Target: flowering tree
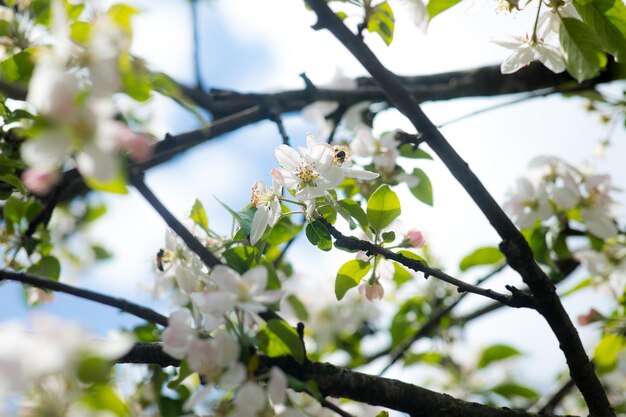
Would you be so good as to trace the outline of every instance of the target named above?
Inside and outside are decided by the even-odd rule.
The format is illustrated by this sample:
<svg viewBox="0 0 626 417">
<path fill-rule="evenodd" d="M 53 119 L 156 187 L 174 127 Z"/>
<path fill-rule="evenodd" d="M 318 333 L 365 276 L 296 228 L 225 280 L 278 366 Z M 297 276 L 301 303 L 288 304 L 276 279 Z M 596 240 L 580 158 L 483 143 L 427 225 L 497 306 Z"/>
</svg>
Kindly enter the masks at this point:
<svg viewBox="0 0 626 417">
<path fill-rule="evenodd" d="M 152 71 L 131 51 L 133 7 L 119 3 L 100 10 L 82 1 L 48 0 L 5 0 L 0 9 L 0 84 L 2 135 L 0 142 L 0 196 L 2 200 L 2 280 L 22 282 L 30 305 L 52 302 L 55 291 L 67 293 L 116 308 L 145 320 L 145 324 L 98 342 L 74 324 L 41 314 L 33 318 L 30 332 L 14 326 L 0 327 L 0 412 L 7 415 L 50 416 L 72 415 L 163 416 L 195 415 L 248 416 L 387 415 L 396 411 L 413 416 L 530 416 L 538 413 L 613 416 L 626 410 L 620 353 L 626 345 L 624 290 L 626 283 L 626 234 L 616 216 L 612 178 L 546 155 L 533 160 L 528 178 L 518 178 L 502 208 L 419 106 L 425 101 L 526 92 L 524 99 L 550 94 L 578 94 L 590 98 L 590 111 L 610 112 L 612 121 L 622 120 L 626 103 L 601 95 L 594 87 L 621 78 L 626 51 L 626 7 L 620 0 L 504 1 L 498 6 L 511 12 L 535 14 L 529 36 L 495 36 L 494 42 L 513 51 L 501 66 L 414 77 L 400 77 L 387 70 L 363 40 L 378 36 L 388 45 L 394 40 L 395 11 L 411 12 L 419 28 L 460 1 L 441 0 L 396 2 L 361 0 L 305 0 L 318 30 L 328 30 L 362 65 L 370 76 L 354 80 L 338 74 L 329 86 L 317 86 L 303 73 L 304 89 L 264 94 L 247 94 L 180 85 L 166 75 Z M 72 255 L 66 241 L 105 212 L 84 198 L 87 193 L 124 193 L 133 186 L 163 219 L 167 238 L 155 258 L 154 294 L 168 299 L 171 310 L 165 315 L 130 301 L 63 283 L 62 259 Z M 210 227 L 203 204 L 197 199 L 184 222 L 168 211 L 144 181 L 144 172 L 201 143 L 266 119 L 277 125 L 276 167 L 253 183 L 250 204 L 242 208 L 224 207 L 233 218 L 233 233 L 223 236 Z M 437 341 L 454 341 L 463 325 L 499 309 L 525 309 L 542 316 L 554 335 L 567 365 L 558 389 L 538 389 L 508 373 L 481 380 L 479 373 L 498 368 L 522 353 L 513 346 L 501 344 L 485 347 L 470 368 Z M 460 261 L 458 277 L 440 269 L 423 231 L 403 228 L 398 219 L 414 225 L 419 221 L 403 210 L 399 191 L 405 186 L 421 204 L 433 205 L 433 187 L 421 164 L 435 158 L 445 165 L 479 208 L 501 239 L 497 246 L 479 247 Z M 352 253 L 334 276 L 334 303 L 321 306 L 311 302 L 302 290 L 298 260 L 288 257 L 292 242 L 305 235 L 317 257 L 331 250 Z M 142 104 L 157 94 L 168 96 L 196 115 L 207 110 L 214 118 L 195 131 L 155 138 L 124 103 Z M 604 314 L 594 310 L 578 318 L 580 324 L 600 323 L 599 338 L 586 350 L 560 299 L 591 284 L 610 293 L 613 301 Z M 362 372 L 362 367 L 382 358 L 385 372 L 395 363 L 407 368 L 417 363 L 437 369 L 440 377 L 413 384 Z M 306 137 L 306 147 L 295 148 L 282 122 L 283 113 L 299 112 L 318 123 L 318 131 Z M 371 126 L 383 111 L 398 111 L 414 126 L 411 133 L 392 128 L 379 134 Z M 486 281 L 508 269 L 516 271 L 524 286 L 505 285 L 506 291 L 493 291 Z M 469 314 L 458 314 L 457 307 L 466 296 L 487 298 L 488 304 Z M 590 276 L 565 293 L 559 289 L 585 267 Z M 132 384 L 118 376 L 130 367 L 140 375 Z M 487 273 L 475 283 L 464 272 L 481 268 Z M 106 249 L 94 244 L 90 248 L 96 258 L 108 258 Z M 376 351 L 363 347 L 375 339 Z"/>
</svg>

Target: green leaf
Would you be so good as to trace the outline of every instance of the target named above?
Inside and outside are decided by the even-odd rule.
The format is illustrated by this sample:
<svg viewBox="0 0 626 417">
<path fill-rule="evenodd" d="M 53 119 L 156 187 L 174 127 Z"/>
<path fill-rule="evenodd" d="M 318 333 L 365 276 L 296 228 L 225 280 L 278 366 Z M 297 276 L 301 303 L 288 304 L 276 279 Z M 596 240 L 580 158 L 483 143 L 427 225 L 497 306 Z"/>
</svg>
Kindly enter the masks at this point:
<svg viewBox="0 0 626 417">
<path fill-rule="evenodd" d="M 268 350 L 265 350 L 269 357 L 281 356 L 286 352 L 291 356 L 299 363 L 303 363 L 304 359 L 304 349 L 300 338 L 295 329 L 282 320 L 276 319 L 272 319 L 267 322 L 266 327 L 267 332 L 276 336 L 268 346 Z M 275 346 L 281 344 L 283 346 Z"/>
<path fill-rule="evenodd" d="M 17 81 L 25 82 L 29 80 L 33 71 L 34 64 L 29 50 L 24 50 L 8 58 L 0 63 L 0 69 L 6 81 L 13 82 L 19 82 Z"/>
<path fill-rule="evenodd" d="M 615 369 L 617 365 L 619 352 L 626 346 L 626 341 L 622 335 L 612 333 L 608 333 L 603 335 L 595 350 L 594 357 L 594 361 L 597 371 L 601 373 L 609 372 Z"/>
<path fill-rule="evenodd" d="M 304 321 L 308 320 L 309 316 L 308 312 L 306 308 L 299 298 L 293 294 L 286 297 L 286 300 L 292 308 L 295 315 L 299 320 Z"/>
<path fill-rule="evenodd" d="M 3 207 L 4 216 L 8 219 L 15 223 L 19 223 L 22 219 L 24 208 L 24 203 L 15 197 L 11 196 L 11 197 L 7 199 Z"/>
<path fill-rule="evenodd" d="M 403 266 L 397 262 L 393 262 L 394 272 L 393 281 L 399 286 L 400 286 L 407 282 L 411 280 L 413 276 L 411 272 Z"/>
<path fill-rule="evenodd" d="M 411 251 L 407 250 L 400 250 L 398 253 L 409 259 L 413 260 L 418 261 L 427 266 L 428 264 L 424 258 Z"/>
<path fill-rule="evenodd" d="M 391 231 L 387 231 L 389 232 L 383 232 L 381 236 L 383 240 L 384 243 L 389 243 L 394 241 L 395 239 L 395 232 Z"/>
<path fill-rule="evenodd" d="M 394 221 L 401 213 L 401 207 L 399 199 L 394 191 L 392 191 L 388 185 L 384 184 L 379 187 L 370 197 L 367 206 L 367 216 L 370 226 L 379 232 Z"/>
<path fill-rule="evenodd" d="M 130 33 L 132 28 L 131 23 L 132 16 L 139 13 L 139 11 L 131 6 L 126 4 L 119 3 L 115 4 L 108 9 L 107 14 L 116 24 Z"/>
<path fill-rule="evenodd" d="M 504 256 L 497 247 L 483 247 L 477 249 L 473 252 L 462 259 L 460 263 L 460 270 L 465 271 L 473 267 L 483 265 L 492 265 L 497 263 L 504 259 Z"/>
<path fill-rule="evenodd" d="M 247 246 L 238 246 L 236 247 L 232 247 L 224 251 L 223 255 L 226 261 L 227 265 L 241 274 L 258 265 L 256 261 L 258 254 L 258 248 Z"/>
<path fill-rule="evenodd" d="M 267 243 L 276 246 L 289 241 L 292 238 L 299 232 L 300 228 L 292 223 L 289 217 L 282 217 L 275 226 L 271 228 L 269 234 L 267 238 Z"/>
<path fill-rule="evenodd" d="M 399 149 L 400 156 L 408 158 L 417 159 L 427 159 L 432 160 L 433 158 L 425 151 L 417 147 L 414 148 L 412 144 L 406 143 L 401 145 L 398 149 Z"/>
<path fill-rule="evenodd" d="M 418 184 L 414 187 L 410 188 L 411 193 L 419 200 L 428 205 L 433 206 L 433 196 L 432 185 L 429 178 L 424 172 L 424 171 L 418 168 L 415 168 L 411 175 L 418 179 Z"/>
<path fill-rule="evenodd" d="M 107 213 L 107 209 L 106 205 L 102 204 L 95 205 L 89 205 L 86 210 L 81 220 L 86 223 L 90 223 L 98 219 Z"/>
<path fill-rule="evenodd" d="M 351 199 L 345 199 L 338 201 L 338 204 L 348 212 L 359 224 L 365 231 L 369 223 L 366 213 L 364 212 L 359 203 Z"/>
<path fill-rule="evenodd" d="M 619 62 L 626 62 L 626 7 L 622 0 L 595 0 L 587 1 L 575 0 L 574 5 L 585 23 L 590 26 L 598 37 L 605 50 L 616 57 Z"/>
<path fill-rule="evenodd" d="M 201 227 L 204 231 L 208 233 L 209 228 L 208 227 L 208 219 L 204 208 L 201 202 L 197 199 L 196 199 L 190 212 L 189 217 L 194 223 Z"/>
<path fill-rule="evenodd" d="M 489 389 L 489 391 L 493 392 L 505 398 L 510 399 L 515 397 L 519 397 L 527 399 L 533 399 L 538 397 L 538 393 L 531 388 L 521 385 L 514 383 L 503 383 Z"/>
<path fill-rule="evenodd" d="M 106 182 L 102 182 L 94 177 L 83 177 L 87 185 L 91 188 L 95 190 L 113 193 L 118 194 L 127 194 L 128 192 L 126 187 L 125 172 L 120 163 L 120 170 L 118 174 L 115 178 L 111 180 Z"/>
<path fill-rule="evenodd" d="M 337 274 L 335 284 L 335 292 L 337 300 L 341 300 L 345 295 L 348 290 L 358 285 L 361 279 L 367 274 L 371 267 L 371 263 L 360 260 L 352 260 L 343 264 L 340 268 Z"/>
<path fill-rule="evenodd" d="M 434 18 L 436 16 L 442 12 L 450 8 L 460 2 L 462 0 L 430 0 L 426 6 L 426 10 L 430 19 Z"/>
<path fill-rule="evenodd" d="M 329 251 L 332 247 L 331 235 L 330 234 L 323 224 L 316 220 L 306 225 L 305 233 L 309 241 L 320 249 L 324 251 Z"/>
<path fill-rule="evenodd" d="M 79 361 L 76 371 L 78 377 L 82 382 L 90 384 L 91 383 L 109 383 L 111 367 L 112 367 L 111 362 L 102 358 L 95 356 L 87 356 Z"/>
<path fill-rule="evenodd" d="M 484 368 L 494 362 L 521 355 L 521 352 L 514 348 L 510 346 L 501 344 L 496 344 L 484 349 L 479 360 L 478 365 L 479 368 Z"/>
<path fill-rule="evenodd" d="M 27 273 L 34 275 L 51 279 L 57 281 L 60 275 L 61 267 L 58 259 L 52 256 L 43 256 L 39 261 L 32 265 L 27 269 Z"/>
<path fill-rule="evenodd" d="M 388 411 L 384 410 L 383 410 L 379 412 L 378 412 L 375 417 L 389 417 L 389 415 Z"/>
<path fill-rule="evenodd" d="M 24 194 L 28 193 L 22 182 L 16 175 L 11 174 L 8 174 L 4 175 L 0 175 L 0 182 L 3 182 L 13 186 L 14 187 L 23 194 Z"/>
<path fill-rule="evenodd" d="M 98 245 L 92 245 L 91 248 L 96 260 L 106 260 L 112 258 L 112 253 L 102 246 Z"/>
<path fill-rule="evenodd" d="M 367 28 L 369 32 L 378 34 L 385 43 L 386 45 L 390 45 L 393 40 L 395 21 L 393 12 L 388 2 L 386 1 L 376 6 L 371 10 L 367 24 Z"/>
<path fill-rule="evenodd" d="M 561 298 L 568 296 L 580 290 L 589 287 L 592 283 L 593 285 L 594 279 L 591 277 L 588 278 L 583 280 L 570 289 L 567 290 L 558 296 Z"/>
<path fill-rule="evenodd" d="M 119 397 L 111 386 L 104 384 L 97 384 L 88 388 L 84 393 L 82 400 L 82 402 L 95 410 L 107 410 L 120 417 L 128 416 L 130 411 Z"/>
<path fill-rule="evenodd" d="M 567 71 L 579 82 L 592 78 L 599 74 L 600 70 L 606 66 L 607 60 L 606 56 L 602 49 L 602 45 L 597 37 L 589 27 L 582 21 L 572 18 L 563 18 L 561 27 L 559 32 L 561 45 L 564 53 Z"/>
</svg>

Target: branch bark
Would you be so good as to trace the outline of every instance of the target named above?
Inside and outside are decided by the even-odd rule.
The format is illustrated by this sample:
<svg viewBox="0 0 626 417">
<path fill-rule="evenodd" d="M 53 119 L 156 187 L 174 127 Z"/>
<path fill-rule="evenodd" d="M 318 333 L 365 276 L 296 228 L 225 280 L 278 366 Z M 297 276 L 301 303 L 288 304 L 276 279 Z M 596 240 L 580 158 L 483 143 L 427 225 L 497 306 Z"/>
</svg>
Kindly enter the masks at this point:
<svg viewBox="0 0 626 417">
<path fill-rule="evenodd" d="M 261 357 L 261 367 L 266 368 L 277 366 L 290 375 L 303 381 L 314 380 L 323 395 L 338 398 L 346 398 L 376 406 L 380 406 L 406 413 L 413 417 L 538 417 L 538 414 L 504 408 L 498 408 L 461 400 L 448 395 L 439 393 L 414 385 L 382 377 L 369 375 L 339 367 L 327 363 L 311 362 L 299 364 L 290 357 L 271 358 Z M 163 353 L 160 343 L 141 343 L 134 346 L 129 353 L 119 359 L 117 363 L 132 363 L 155 364 L 161 366 L 178 366 L 180 362 Z"/>
<path fill-rule="evenodd" d="M 19 282 L 40 288 L 68 294 L 91 301 L 117 308 L 123 311 L 150 322 L 164 326 L 168 326 L 168 318 L 149 308 L 137 304 L 122 298 L 118 298 L 88 290 L 71 286 L 66 284 L 51 280 L 37 277 L 23 273 L 18 273 L 4 270 L 0 270 L 0 281 L 5 280 Z"/>
<path fill-rule="evenodd" d="M 352 53 L 379 84 L 387 96 L 390 103 L 407 117 L 431 148 L 437 154 L 474 201 L 503 240 L 499 248 L 505 255 L 509 264 L 520 274 L 537 301 L 537 309 L 547 321 L 558 340 L 560 347 L 564 354 L 572 377 L 585 399 L 591 414 L 595 416 L 615 416 L 614 411 L 586 353 L 576 330 L 563 307 L 552 282 L 536 263 L 527 242 L 469 167 L 422 111 L 417 100 L 404 88 L 399 79 L 384 66 L 358 36 L 354 35 L 332 11 L 324 0 L 305 0 L 317 16 L 318 20 L 313 29 L 327 29 Z"/>
</svg>

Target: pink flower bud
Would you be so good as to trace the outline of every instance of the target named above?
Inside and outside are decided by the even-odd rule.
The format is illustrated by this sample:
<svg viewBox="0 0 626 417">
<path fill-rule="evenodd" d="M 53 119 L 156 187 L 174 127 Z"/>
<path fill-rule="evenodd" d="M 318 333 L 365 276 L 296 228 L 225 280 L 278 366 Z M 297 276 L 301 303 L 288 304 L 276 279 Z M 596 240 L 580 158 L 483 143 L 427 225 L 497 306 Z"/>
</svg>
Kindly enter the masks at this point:
<svg viewBox="0 0 626 417">
<path fill-rule="evenodd" d="M 125 125 L 119 122 L 118 127 L 118 134 L 119 146 L 123 149 L 129 152 L 129 154 L 132 160 L 139 163 L 144 162 L 150 158 L 152 151 L 151 141 L 147 136 L 133 132 Z"/>
<path fill-rule="evenodd" d="M 30 168 L 22 173 L 22 180 L 25 186 L 35 194 L 41 196 L 48 194 L 52 188 L 57 183 L 59 175 L 56 170 L 51 171 L 49 170 L 34 168 Z"/>
<path fill-rule="evenodd" d="M 416 229 L 410 229 L 406 234 L 406 238 L 411 246 L 411 247 L 415 248 L 419 248 L 423 247 L 425 243 L 425 239 L 422 232 Z"/>
<path fill-rule="evenodd" d="M 366 282 L 361 283 L 358 290 L 361 295 L 365 295 L 366 298 L 370 301 L 377 299 L 382 299 L 384 295 L 384 289 L 382 285 L 377 281 L 372 283 Z"/>
</svg>

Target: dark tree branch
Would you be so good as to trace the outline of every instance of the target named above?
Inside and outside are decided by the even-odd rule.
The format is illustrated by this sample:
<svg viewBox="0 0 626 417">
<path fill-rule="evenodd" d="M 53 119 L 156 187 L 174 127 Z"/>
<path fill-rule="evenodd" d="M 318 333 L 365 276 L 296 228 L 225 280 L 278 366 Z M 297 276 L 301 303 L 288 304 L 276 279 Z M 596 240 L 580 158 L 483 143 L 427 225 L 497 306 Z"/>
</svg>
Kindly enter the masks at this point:
<svg viewBox="0 0 626 417">
<path fill-rule="evenodd" d="M 369 242 L 352 237 L 345 236 L 326 220 L 320 217 L 318 219 L 326 228 L 335 240 L 335 246 L 353 251 L 361 250 L 369 254 L 381 255 L 390 260 L 393 260 L 415 271 L 424 273 L 425 278 L 432 276 L 443 281 L 456 286 L 459 292 L 467 292 L 472 293 L 486 297 L 508 306 L 519 308 L 524 307 L 531 308 L 535 308 L 533 297 L 512 287 L 506 287 L 512 291 L 511 295 L 502 294 L 492 290 L 479 287 L 465 282 L 449 275 L 437 269 L 431 268 L 423 263 L 416 260 L 408 258 L 403 255 L 384 248 Z"/>
<path fill-rule="evenodd" d="M 290 357 L 273 358 L 261 357 L 261 366 L 265 368 L 277 366 L 287 373 L 301 380 L 314 380 L 323 395 L 338 398 L 346 398 L 407 413 L 413 417 L 538 417 L 538 414 L 504 408 L 496 408 L 457 399 L 445 394 L 438 393 L 410 384 L 377 376 L 368 375 L 329 364 L 308 361 L 300 365 Z M 121 363 L 134 363 L 155 364 L 161 366 L 177 366 L 179 362 L 162 352 L 160 344 L 152 343 L 148 344 L 136 344 L 129 353 L 116 362 Z"/>
<path fill-rule="evenodd" d="M 0 280 L 14 281 L 19 282 L 40 288 L 68 294 L 91 301 L 117 308 L 123 311 L 150 322 L 165 326 L 168 324 L 168 318 L 151 309 L 121 298 L 117 298 L 89 290 L 78 288 L 52 280 L 37 277 L 22 273 L 0 270 Z"/>
<path fill-rule="evenodd" d="M 503 240 L 499 248 L 505 255 L 509 264 L 520 274 L 536 299 L 538 310 L 546 320 L 559 341 L 559 345 L 565 356 L 571 375 L 581 392 L 589 408 L 590 413 L 595 416 L 615 416 L 614 411 L 586 353 L 576 330 L 563 307 L 552 282 L 536 263 L 529 245 L 521 234 L 466 163 L 450 145 L 441 133 L 421 110 L 419 104 L 403 86 L 398 78 L 385 67 L 359 37 L 354 35 L 332 11 L 324 0 L 305 0 L 317 15 L 318 20 L 314 29 L 328 29 L 359 61 L 379 84 L 387 96 L 390 103 L 408 118 L 430 147 L 437 154 L 481 210 Z"/>
<path fill-rule="evenodd" d="M 203 245 L 198 240 L 183 224 L 178 221 L 160 201 L 143 181 L 143 173 L 132 173 L 130 178 L 131 182 L 147 201 L 174 232 L 182 239 L 189 249 L 197 255 L 207 267 L 211 268 L 222 263 L 222 262 Z"/>
<path fill-rule="evenodd" d="M 593 88 L 595 85 L 620 79 L 617 63 L 610 62 L 604 72 L 598 77 L 579 84 L 566 73 L 555 74 L 538 63 L 532 63 L 529 67 L 510 75 L 502 75 L 499 65 L 488 66 L 467 70 L 412 77 L 397 77 L 400 82 L 417 102 L 438 101 L 469 97 L 485 97 L 525 92 L 553 88 L 552 92 L 543 92 L 543 94 L 558 93 L 560 89 L 579 91 Z M 234 113 L 256 105 L 265 106 L 270 105 L 285 112 L 297 111 L 316 101 L 332 101 L 349 106 L 362 101 L 387 102 L 388 98 L 373 78 L 364 77 L 357 80 L 358 88 L 353 90 L 337 90 L 314 87 L 268 94 L 252 93 L 244 93 L 222 90 L 213 90 L 209 92 L 183 86 L 181 88 L 184 94 L 217 117 Z"/>
</svg>

